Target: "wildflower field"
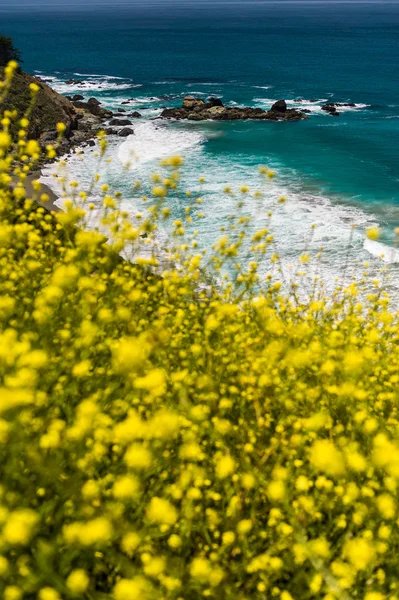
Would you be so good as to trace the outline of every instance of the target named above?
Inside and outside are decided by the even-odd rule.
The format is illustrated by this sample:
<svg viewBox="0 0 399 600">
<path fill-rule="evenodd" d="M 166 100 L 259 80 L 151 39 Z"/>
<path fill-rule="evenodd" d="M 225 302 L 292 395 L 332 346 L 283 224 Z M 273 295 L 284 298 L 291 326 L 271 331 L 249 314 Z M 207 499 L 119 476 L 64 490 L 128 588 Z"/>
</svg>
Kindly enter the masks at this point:
<svg viewBox="0 0 399 600">
<path fill-rule="evenodd" d="M 163 162 L 170 176 L 156 182 L 142 219 L 135 225 L 118 209 L 118 197 L 103 186 L 103 232 L 85 229 L 85 196 L 72 181 L 66 212 L 50 213 L 38 203 L 46 201 L 37 182 L 30 198 L 25 187 L 26 176 L 41 157 L 38 142 L 26 139 L 30 115 L 2 114 L 0 137 L 0 597 L 6 600 L 180 600 L 343 599 L 382 600 L 399 598 L 398 531 L 399 437 L 398 392 L 399 324 L 386 296 L 378 287 L 365 298 L 354 283 L 338 289 L 332 299 L 318 294 L 304 302 L 295 291 L 283 292 L 277 277 L 259 278 L 257 261 L 272 251 L 272 237 L 267 228 L 258 231 L 249 242 L 252 259 L 247 268 L 240 267 L 239 249 L 245 236 L 245 217 L 216 242 L 209 261 L 217 274 L 229 260 L 236 264 L 236 275 L 216 285 L 203 272 L 204 255 L 196 250 L 195 236 L 187 243 L 184 229 L 191 226 L 190 206 L 198 200 L 188 197 L 186 217 L 172 224 L 169 266 L 159 269 L 155 255 L 131 261 L 120 258 L 149 247 L 158 223 L 169 218 L 168 197 L 178 186 L 179 157 Z M 4 97 L 16 65 L 10 62 L 0 92 Z M 99 155 L 105 152 L 106 139 L 99 136 Z M 55 148 L 47 147 L 48 158 L 54 157 Z"/>
</svg>

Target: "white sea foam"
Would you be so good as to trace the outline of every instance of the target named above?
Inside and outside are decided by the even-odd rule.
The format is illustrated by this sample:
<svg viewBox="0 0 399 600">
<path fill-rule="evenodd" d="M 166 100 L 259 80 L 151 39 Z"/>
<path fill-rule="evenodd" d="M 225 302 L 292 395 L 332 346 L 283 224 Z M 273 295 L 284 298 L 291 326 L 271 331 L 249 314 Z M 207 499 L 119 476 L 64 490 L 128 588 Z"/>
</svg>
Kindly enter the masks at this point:
<svg viewBox="0 0 399 600">
<path fill-rule="evenodd" d="M 161 158 L 178 154 L 183 155 L 186 161 L 181 176 L 181 190 L 191 190 L 194 198 L 200 195 L 205 201 L 199 209 L 206 215 L 204 219 L 195 219 L 195 204 L 193 214 L 200 246 L 209 249 L 220 235 L 220 227 L 227 224 L 230 215 L 237 214 L 236 198 L 240 195 L 240 186 L 249 185 L 250 193 L 244 197 L 243 214 L 251 216 L 254 229 L 269 228 L 275 239 L 273 250 L 280 254 L 284 280 L 290 281 L 301 268 L 299 259 L 304 250 L 314 256 L 323 247 L 322 258 L 317 267 L 311 266 L 307 269 L 310 275 L 304 282 L 304 290 L 312 288 L 311 276 L 318 274 L 327 290 L 333 290 L 338 276 L 347 283 L 354 277 L 361 277 L 364 260 L 370 263 L 369 271 L 376 279 L 381 265 L 381 255 L 392 257 L 391 250 L 388 246 L 364 240 L 364 230 L 378 220 L 374 215 L 364 212 L 360 207 L 342 204 L 312 190 L 305 188 L 298 174 L 280 168 L 265 156 L 264 161 L 272 168 L 277 168 L 278 178 L 266 182 L 259 176 L 255 165 L 249 166 L 238 158 L 234 163 L 230 157 L 216 156 L 204 151 L 206 140 L 220 132 L 217 124 L 178 124 L 159 121 L 140 121 L 134 128 L 135 134 L 124 140 L 111 137 L 109 150 L 112 162 L 103 166 L 101 182 L 107 181 L 113 189 L 123 192 L 122 208 L 134 219 L 137 212 L 145 209 L 142 201 L 132 190 L 132 180 L 138 179 L 144 183 L 143 194 L 151 188 L 150 175 L 157 171 Z M 85 148 L 84 158 L 72 154 L 67 164 L 71 180 L 79 181 L 83 189 L 88 190 L 94 173 L 99 169 L 93 150 Z M 52 164 L 44 170 L 42 179 L 60 195 L 62 186 L 50 175 L 56 168 Z M 181 218 L 186 202 L 183 195 L 181 200 L 172 197 L 167 200 L 174 216 Z M 91 198 L 98 208 L 92 212 L 91 225 L 98 224 L 101 214 L 101 194 L 95 190 Z M 271 263 L 266 259 L 261 266 L 262 276 L 271 271 Z M 228 184 L 235 193 L 235 198 L 223 191 Z M 166 239 L 166 231 L 160 231 L 159 243 Z M 288 202 L 281 204 L 276 200 L 283 194 Z M 399 252 L 395 251 L 395 259 L 386 262 L 399 262 Z M 263 195 L 257 198 L 252 194 L 259 190 Z M 200 176 L 207 178 L 204 184 L 199 184 Z M 268 211 L 274 213 L 271 222 L 267 215 Z"/>
<path fill-rule="evenodd" d="M 41 76 L 46 80 L 50 81 L 53 88 L 58 92 L 63 94 L 67 94 L 91 92 L 107 92 L 127 90 L 142 87 L 142 84 L 136 83 L 127 79 L 105 75 L 96 76 L 92 75 L 86 75 L 89 79 L 78 81 L 77 80 L 73 83 L 69 84 L 66 82 L 73 78 L 66 76 L 62 78 L 43 74 Z M 79 74 L 73 74 L 76 76 Z"/>
<path fill-rule="evenodd" d="M 322 110 L 322 105 L 323 105 L 331 101 L 324 98 L 322 99 L 313 100 L 303 99 L 287 99 L 286 102 L 289 108 L 305 109 L 310 111 L 311 113 L 328 115 L 327 111 Z M 337 106 L 337 112 L 344 112 L 362 110 L 369 107 L 370 105 L 361 103 L 357 103 L 352 107 L 347 106 L 345 107 Z M 253 102 L 269 108 L 277 101 L 277 99 L 257 97 L 253 99 Z"/>
<path fill-rule="evenodd" d="M 129 162 L 134 169 L 141 164 L 159 160 L 166 157 L 178 154 L 185 153 L 192 148 L 198 146 L 203 142 L 204 138 L 202 134 L 194 130 L 177 128 L 172 125 L 161 124 L 157 125 L 153 122 L 145 122 L 139 124 L 135 129 L 135 135 L 128 138 L 119 148 L 118 153 L 118 157 L 121 163 L 125 165 Z"/>
<path fill-rule="evenodd" d="M 77 72 L 73 74 L 76 76 L 82 77 L 86 77 L 113 80 L 126 80 L 126 78 L 118 77 L 119 76 L 105 75 L 92 74 L 78 73 Z"/>
<path fill-rule="evenodd" d="M 385 262 L 391 264 L 395 263 L 399 263 L 399 250 L 395 248 L 380 242 L 366 238 L 363 245 L 364 249 L 368 252 L 375 257 L 382 259 Z"/>
</svg>

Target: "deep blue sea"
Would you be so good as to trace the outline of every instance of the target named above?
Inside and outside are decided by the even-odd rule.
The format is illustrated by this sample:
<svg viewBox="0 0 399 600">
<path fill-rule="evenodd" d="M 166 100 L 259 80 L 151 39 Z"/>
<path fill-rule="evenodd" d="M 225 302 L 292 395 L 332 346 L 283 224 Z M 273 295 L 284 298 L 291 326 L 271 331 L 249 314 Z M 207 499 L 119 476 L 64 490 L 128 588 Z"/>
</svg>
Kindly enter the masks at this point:
<svg viewBox="0 0 399 600">
<path fill-rule="evenodd" d="M 0 8 L 0 32 L 12 36 L 23 54 L 25 70 L 49 79 L 62 94 L 78 93 L 99 98 L 107 107 L 141 111 L 144 118 L 134 125 L 135 135 L 123 141 L 111 140 L 111 164 L 103 168 L 104 177 L 124 193 L 126 208 L 133 213 L 140 208 L 132 185 L 138 177 L 147 182 L 159 159 L 170 154 L 185 154 L 183 185 L 204 197 L 204 218 L 199 228 L 205 244 L 210 244 L 235 204 L 222 191 L 227 184 L 238 190 L 243 183 L 264 193 L 262 200 L 248 195 L 244 209 L 260 224 L 268 210 L 273 210 L 276 237 L 287 268 L 307 245 L 316 252 L 321 245 L 326 249 L 324 274 L 332 279 L 344 261 L 353 223 L 357 227 L 350 245 L 352 263 L 382 252 L 379 246 L 363 247 L 365 226 L 374 223 L 383 227 L 383 241 L 391 245 L 393 228 L 399 225 L 399 2 L 241 2 L 194 0 L 187 2 L 127 2 L 120 4 L 65 9 L 58 6 L 27 8 L 24 14 L 6 1 Z M 293 123 L 167 123 L 153 119 L 163 106 L 179 105 L 187 94 L 201 97 L 218 96 L 227 104 L 269 107 L 273 101 L 284 97 L 290 105 L 311 110 L 308 121 Z M 84 185 L 96 161 L 87 151 L 83 161 L 72 156 L 69 167 Z M 321 104 L 328 101 L 356 103 L 356 107 L 333 117 L 320 110 Z M 265 164 L 275 169 L 278 177 L 264 185 L 257 168 Z M 288 203 L 279 206 L 275 200 L 284 192 Z M 68 78 L 81 80 L 80 84 L 66 85 Z M 309 243 L 312 222 L 317 226 Z M 200 186 L 198 177 L 205 176 L 205 183 Z M 173 206 L 178 215 L 182 205 Z M 129 106 L 120 103 L 130 98 Z M 129 158 L 134 164 L 126 169 Z"/>
</svg>

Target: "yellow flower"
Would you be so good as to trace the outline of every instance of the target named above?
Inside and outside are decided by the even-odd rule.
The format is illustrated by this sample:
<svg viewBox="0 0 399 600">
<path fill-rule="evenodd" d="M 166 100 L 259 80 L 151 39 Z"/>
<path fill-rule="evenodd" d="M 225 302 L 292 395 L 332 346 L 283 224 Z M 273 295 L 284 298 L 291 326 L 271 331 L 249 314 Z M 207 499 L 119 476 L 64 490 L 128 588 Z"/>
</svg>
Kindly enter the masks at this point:
<svg viewBox="0 0 399 600">
<path fill-rule="evenodd" d="M 267 493 L 270 499 L 274 501 L 279 501 L 283 500 L 286 494 L 286 491 L 284 482 L 280 480 L 275 480 L 277 481 L 273 481 L 268 485 L 267 489 Z"/>
<path fill-rule="evenodd" d="M 115 586 L 113 591 L 113 595 L 116 600 L 146 600 L 148 597 L 148 585 L 145 579 L 141 577 L 136 577 L 132 579 L 121 579 Z"/>
<path fill-rule="evenodd" d="M 215 461 L 216 465 L 215 467 L 216 475 L 219 479 L 223 479 L 228 477 L 234 472 L 235 468 L 235 460 L 229 455 L 224 456 L 218 456 Z"/>
<path fill-rule="evenodd" d="M 54 589 L 50 587 L 45 587 L 40 590 L 38 596 L 39 600 L 61 600 L 61 598 L 58 592 Z"/>
<path fill-rule="evenodd" d="M 206 583 L 209 579 L 212 569 L 210 562 L 206 559 L 201 557 L 197 557 L 191 562 L 190 569 L 190 573 L 191 577 L 200 581 L 201 582 Z"/>
<path fill-rule="evenodd" d="M 178 514 L 175 507 L 171 503 L 165 499 L 158 497 L 153 497 L 151 500 L 146 512 L 147 517 L 149 521 L 154 523 L 161 524 L 173 525 L 177 520 Z"/>
<path fill-rule="evenodd" d="M 369 227 L 366 231 L 366 236 L 371 240 L 376 240 L 380 238 L 381 232 L 379 228 L 377 227 Z"/>
<path fill-rule="evenodd" d="M 118 478 L 115 482 L 113 488 L 113 494 L 115 498 L 123 501 L 127 501 L 137 497 L 140 489 L 140 483 L 136 477 L 130 475 L 126 475 Z"/>
<path fill-rule="evenodd" d="M 90 374 L 91 368 L 92 370 L 92 365 L 90 360 L 84 360 L 74 366 L 72 370 L 72 374 L 76 377 L 78 378 L 85 377 Z"/>
<path fill-rule="evenodd" d="M 82 594 L 86 591 L 89 585 L 90 581 L 88 576 L 85 570 L 81 569 L 77 569 L 72 571 L 68 577 L 66 583 L 67 587 L 72 593 L 77 595 Z"/>
<path fill-rule="evenodd" d="M 6 542 L 12 545 L 24 545 L 28 544 L 33 534 L 34 529 L 40 519 L 37 513 L 30 509 L 17 509 L 11 513 L 3 529 L 3 537 Z"/>
<path fill-rule="evenodd" d="M 143 340 L 139 338 L 125 337 L 120 340 L 113 352 L 113 359 L 115 370 L 125 373 L 137 370 L 147 359 L 150 353 L 150 345 Z"/>
<path fill-rule="evenodd" d="M 386 600 L 386 596 L 383 594 L 379 592 L 375 592 L 371 591 L 373 592 L 367 592 L 364 597 L 364 600 Z"/>
<path fill-rule="evenodd" d="M 122 537 L 121 546 L 123 550 L 128 556 L 132 556 L 134 552 L 139 546 L 141 542 L 141 538 L 137 533 L 133 532 L 129 532 Z"/>
<path fill-rule="evenodd" d="M 143 569 L 145 574 L 151 577 L 159 577 L 165 570 L 166 565 L 164 557 L 150 557 L 149 560 L 144 561 Z"/>
<path fill-rule="evenodd" d="M 21 600 L 23 595 L 22 590 L 18 587 L 14 585 L 9 586 L 5 587 L 4 592 L 4 600 Z"/>
<path fill-rule="evenodd" d="M 397 506 L 395 500 L 388 494 L 382 494 L 376 498 L 376 502 L 378 509 L 382 515 L 386 519 L 392 519 L 396 517 L 397 510 Z"/>
<path fill-rule="evenodd" d="M 337 476 L 341 475 L 346 471 L 342 454 L 330 440 L 317 440 L 310 449 L 310 463 L 318 470 L 333 476 Z"/>
<path fill-rule="evenodd" d="M 182 542 L 181 537 L 175 534 L 172 534 L 168 539 L 168 544 L 171 548 L 176 549 L 177 549 L 181 546 Z"/>
<path fill-rule="evenodd" d="M 376 555 L 374 547 L 370 542 L 362 538 L 357 538 L 346 541 L 344 548 L 344 555 L 356 570 L 365 570 L 374 560 Z"/>
<path fill-rule="evenodd" d="M 146 469 L 150 467 L 152 463 L 152 455 L 150 451 L 143 446 L 138 444 L 132 444 L 127 450 L 125 454 L 124 459 L 128 467 L 135 469 Z"/>
<path fill-rule="evenodd" d="M 237 526 L 237 531 L 239 535 L 245 535 L 250 532 L 253 526 L 253 525 L 252 521 L 248 519 L 244 519 L 239 522 Z"/>
<path fill-rule="evenodd" d="M 11 144 L 11 137 L 7 132 L 1 131 L 0 132 L 0 150 L 4 150 L 8 148 Z"/>
<path fill-rule="evenodd" d="M 8 561 L 5 557 L 1 556 L 0 557 L 0 577 L 3 577 L 8 570 L 9 566 L 9 562 Z"/>
</svg>

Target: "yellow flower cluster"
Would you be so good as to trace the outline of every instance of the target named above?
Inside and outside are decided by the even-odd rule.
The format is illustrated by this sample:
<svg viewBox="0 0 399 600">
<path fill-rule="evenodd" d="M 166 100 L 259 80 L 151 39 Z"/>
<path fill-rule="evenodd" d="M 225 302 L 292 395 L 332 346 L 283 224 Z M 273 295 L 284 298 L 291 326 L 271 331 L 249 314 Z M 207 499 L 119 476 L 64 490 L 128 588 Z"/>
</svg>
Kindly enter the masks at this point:
<svg viewBox="0 0 399 600">
<path fill-rule="evenodd" d="M 37 144 L 14 138 L 10 115 L 4 116 L 0 142 L 0 597 L 6 600 L 183 600 L 344 599 L 378 600 L 399 598 L 397 557 L 399 462 L 399 322 L 380 289 L 362 301 L 355 285 L 337 291 L 333 302 L 320 296 L 304 303 L 294 291 L 285 296 L 278 280 L 260 281 L 254 261 L 247 270 L 238 267 L 234 278 L 216 285 L 203 269 L 203 255 L 189 249 L 196 237 L 182 235 L 182 228 L 191 231 L 190 212 L 173 224 L 169 252 L 162 268 L 150 245 L 174 187 L 164 185 L 145 201 L 149 210 L 133 226 L 120 209 L 117 194 L 106 202 L 101 230 L 85 231 L 85 196 L 72 187 L 65 213 L 50 213 L 40 206 L 40 185 L 34 185 L 30 197 L 25 180 L 41 151 Z M 242 228 L 216 242 L 209 265 L 220 274 L 232 258 L 235 265 L 248 222 L 240 215 Z M 251 241 L 253 256 L 265 254 L 273 240 L 264 226 Z M 163 162 L 171 181 L 178 182 L 179 157 Z"/>
</svg>

